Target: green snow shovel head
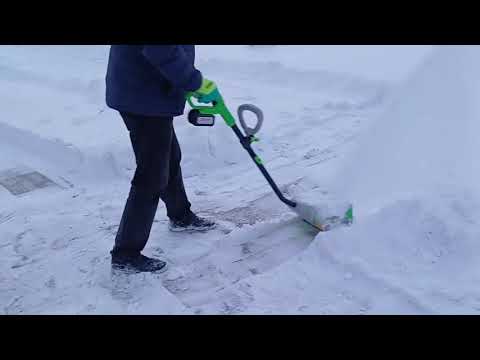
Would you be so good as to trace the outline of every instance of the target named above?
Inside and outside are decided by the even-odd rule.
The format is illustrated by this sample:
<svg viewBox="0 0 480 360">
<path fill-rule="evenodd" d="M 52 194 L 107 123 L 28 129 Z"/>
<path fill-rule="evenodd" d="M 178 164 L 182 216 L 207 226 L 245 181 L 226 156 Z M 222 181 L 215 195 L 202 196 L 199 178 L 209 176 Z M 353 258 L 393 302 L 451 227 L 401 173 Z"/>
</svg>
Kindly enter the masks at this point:
<svg viewBox="0 0 480 360">
<path fill-rule="evenodd" d="M 281 192 L 267 171 L 261 158 L 256 154 L 252 148 L 253 143 L 260 140 L 254 136 L 261 128 L 264 119 L 262 111 L 256 106 L 249 104 L 241 105 L 238 109 L 238 117 L 244 133 L 239 128 L 236 124 L 236 120 L 226 106 L 223 99 L 218 100 L 210 106 L 203 106 L 195 105 L 192 100 L 194 94 L 190 93 L 187 96 L 187 100 L 192 109 L 189 113 L 189 121 L 193 124 L 199 126 L 212 126 L 214 123 L 214 115 L 220 115 L 228 126 L 230 126 L 239 139 L 241 144 L 249 154 L 280 200 L 296 213 L 307 223 L 321 231 L 327 231 L 334 227 L 344 224 L 351 224 L 353 221 L 353 210 L 351 204 L 332 205 L 313 205 L 306 202 L 294 201 L 286 198 Z M 248 127 L 245 121 L 244 114 L 248 110 L 257 116 L 257 125 L 253 128 Z"/>
</svg>

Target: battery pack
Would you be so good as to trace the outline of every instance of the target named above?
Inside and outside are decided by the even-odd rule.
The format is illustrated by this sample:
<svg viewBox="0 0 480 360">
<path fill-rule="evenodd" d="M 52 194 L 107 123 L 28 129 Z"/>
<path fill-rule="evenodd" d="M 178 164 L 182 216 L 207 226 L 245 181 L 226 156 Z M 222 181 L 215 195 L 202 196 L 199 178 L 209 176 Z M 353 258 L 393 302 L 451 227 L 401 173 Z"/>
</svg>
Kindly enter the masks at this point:
<svg viewBox="0 0 480 360">
<path fill-rule="evenodd" d="M 214 126 L 215 122 L 215 115 L 201 114 L 198 110 L 194 109 L 189 112 L 188 116 L 188 120 L 192 125 L 197 126 Z"/>
</svg>

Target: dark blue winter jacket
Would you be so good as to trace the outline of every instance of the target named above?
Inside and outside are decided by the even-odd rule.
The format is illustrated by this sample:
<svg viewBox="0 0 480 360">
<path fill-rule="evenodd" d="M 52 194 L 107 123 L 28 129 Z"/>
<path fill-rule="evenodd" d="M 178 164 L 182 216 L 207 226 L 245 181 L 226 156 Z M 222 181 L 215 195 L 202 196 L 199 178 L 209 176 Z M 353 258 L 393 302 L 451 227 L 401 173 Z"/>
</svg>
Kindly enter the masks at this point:
<svg viewBox="0 0 480 360">
<path fill-rule="evenodd" d="M 195 53 L 195 47 L 191 45 L 111 45 L 106 79 L 106 101 L 108 106 L 119 111 L 148 116 L 177 116 L 183 114 L 185 106 L 185 92 L 197 90 L 201 85 L 203 75 L 194 67 Z"/>
</svg>

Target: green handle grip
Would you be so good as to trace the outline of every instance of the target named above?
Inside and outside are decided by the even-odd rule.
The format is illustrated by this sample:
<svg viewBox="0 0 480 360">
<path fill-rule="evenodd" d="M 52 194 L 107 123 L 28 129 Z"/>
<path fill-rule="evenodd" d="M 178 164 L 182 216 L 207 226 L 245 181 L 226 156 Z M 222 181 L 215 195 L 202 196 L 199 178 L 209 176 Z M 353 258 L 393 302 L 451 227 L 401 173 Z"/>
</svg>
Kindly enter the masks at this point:
<svg viewBox="0 0 480 360">
<path fill-rule="evenodd" d="M 235 119 L 224 103 L 223 99 L 221 99 L 210 106 L 206 106 L 196 105 L 192 102 L 193 94 L 188 92 L 186 98 L 189 105 L 194 109 L 198 110 L 201 114 L 210 115 L 219 115 L 223 118 L 225 122 L 229 127 L 233 127 L 235 124 Z"/>
</svg>

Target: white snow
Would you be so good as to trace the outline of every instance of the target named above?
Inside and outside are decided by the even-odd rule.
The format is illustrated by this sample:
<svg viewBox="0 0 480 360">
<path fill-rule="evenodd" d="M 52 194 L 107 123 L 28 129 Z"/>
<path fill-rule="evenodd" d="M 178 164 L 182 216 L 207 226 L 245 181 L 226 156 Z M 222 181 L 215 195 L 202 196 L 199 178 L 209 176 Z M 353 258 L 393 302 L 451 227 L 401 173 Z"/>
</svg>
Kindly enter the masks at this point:
<svg viewBox="0 0 480 360">
<path fill-rule="evenodd" d="M 316 200 L 336 195 L 353 202 L 357 217 L 353 226 L 318 234 L 278 201 L 229 128 L 218 122 L 214 129 L 194 128 L 181 116 L 176 121 L 176 130 L 182 146 L 185 183 L 195 210 L 220 220 L 221 228 L 208 234 L 186 235 L 168 233 L 164 208 L 160 206 L 146 253 L 168 260 L 169 270 L 161 275 L 143 275 L 111 280 L 109 255 L 134 168 L 128 135 L 119 116 L 104 105 L 104 76 L 109 46 L 1 46 L 0 51 L 0 174 L 13 168 L 36 170 L 58 184 L 15 197 L 0 185 L 0 311 L 6 314 L 248 314 L 388 314 L 477 313 L 480 309 L 480 292 L 475 288 L 479 275 L 478 219 L 480 214 L 479 169 L 475 161 L 479 87 L 479 47 L 381 46 L 199 46 L 197 66 L 218 83 L 232 111 L 245 101 L 261 107 L 266 117 L 256 149 L 286 195 Z"/>
<path fill-rule="evenodd" d="M 475 159 L 475 155 L 480 149 L 477 134 L 480 129 L 478 120 L 480 113 L 479 97 L 480 89 L 478 62 L 480 55 L 480 48 L 475 46 L 469 47 L 441 46 L 417 68 L 415 73 L 398 93 L 390 107 L 374 124 L 371 128 L 366 127 L 366 133 L 350 161 L 350 165 L 346 167 L 338 178 L 346 181 L 337 183 L 340 191 L 355 199 L 360 208 L 371 208 L 424 191 L 431 191 L 438 188 L 465 187 L 479 189 L 480 165 Z"/>
</svg>

